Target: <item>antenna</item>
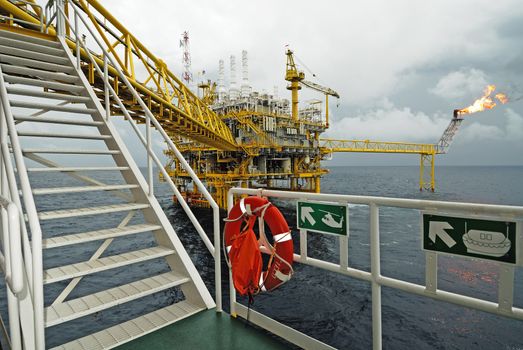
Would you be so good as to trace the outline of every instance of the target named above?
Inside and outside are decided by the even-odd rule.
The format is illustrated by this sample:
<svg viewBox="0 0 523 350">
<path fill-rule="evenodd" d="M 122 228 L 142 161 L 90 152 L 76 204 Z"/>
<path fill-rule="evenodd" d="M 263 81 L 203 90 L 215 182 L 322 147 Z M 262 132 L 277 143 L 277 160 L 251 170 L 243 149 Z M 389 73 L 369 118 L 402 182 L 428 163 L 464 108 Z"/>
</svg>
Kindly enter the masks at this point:
<svg viewBox="0 0 523 350">
<path fill-rule="evenodd" d="M 191 58 L 189 48 L 189 35 L 188 31 L 184 31 L 182 34 L 182 38 L 180 41 L 180 45 L 183 49 L 182 64 L 183 62 L 184 71 L 182 75 L 182 79 L 184 80 L 186 85 L 190 85 L 189 84 L 193 79 L 191 71 Z"/>
</svg>

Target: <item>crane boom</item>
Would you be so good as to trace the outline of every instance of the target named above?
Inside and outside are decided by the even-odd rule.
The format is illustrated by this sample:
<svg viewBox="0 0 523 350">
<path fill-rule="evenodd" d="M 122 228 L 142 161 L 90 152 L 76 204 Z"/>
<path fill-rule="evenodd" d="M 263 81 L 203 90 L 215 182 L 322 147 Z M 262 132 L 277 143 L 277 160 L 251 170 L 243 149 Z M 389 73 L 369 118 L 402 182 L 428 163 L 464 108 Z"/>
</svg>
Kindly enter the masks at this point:
<svg viewBox="0 0 523 350">
<path fill-rule="evenodd" d="M 340 97 L 338 93 L 332 89 L 306 80 L 301 81 L 301 83 L 307 87 L 311 88 L 312 89 L 334 97 L 339 98 Z"/>
</svg>

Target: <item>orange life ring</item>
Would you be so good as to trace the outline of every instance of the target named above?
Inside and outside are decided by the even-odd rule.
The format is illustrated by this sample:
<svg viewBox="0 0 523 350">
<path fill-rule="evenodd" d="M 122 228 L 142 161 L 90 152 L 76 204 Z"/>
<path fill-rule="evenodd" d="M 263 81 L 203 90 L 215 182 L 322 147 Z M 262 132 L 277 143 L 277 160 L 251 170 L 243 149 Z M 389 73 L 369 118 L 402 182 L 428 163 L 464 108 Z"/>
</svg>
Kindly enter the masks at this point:
<svg viewBox="0 0 523 350">
<path fill-rule="evenodd" d="M 272 234 L 274 242 L 274 247 L 270 246 L 266 248 L 272 249 L 272 255 L 267 271 L 262 271 L 260 278 L 259 287 L 261 291 L 271 291 L 286 282 L 291 278 L 293 271 L 292 267 L 293 259 L 293 243 L 291 233 L 288 225 L 283 215 L 280 210 L 265 198 L 254 196 L 243 198 L 231 209 L 224 230 L 225 245 L 228 254 L 231 248 L 232 241 L 240 232 L 243 220 L 239 220 L 244 217 L 251 217 L 255 216 L 263 219 L 268 226 Z"/>
</svg>

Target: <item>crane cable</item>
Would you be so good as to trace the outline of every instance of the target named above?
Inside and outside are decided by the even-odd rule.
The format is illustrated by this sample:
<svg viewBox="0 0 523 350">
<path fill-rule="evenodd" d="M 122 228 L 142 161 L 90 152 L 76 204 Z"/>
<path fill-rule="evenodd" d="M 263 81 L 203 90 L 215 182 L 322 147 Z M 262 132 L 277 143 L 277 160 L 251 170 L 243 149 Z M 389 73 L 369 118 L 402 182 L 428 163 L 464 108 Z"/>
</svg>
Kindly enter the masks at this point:
<svg viewBox="0 0 523 350">
<path fill-rule="evenodd" d="M 313 77 L 323 85 L 325 86 L 328 84 L 325 84 L 322 80 L 318 78 L 314 72 L 297 56 L 296 53 L 293 53 L 294 56 L 297 62 L 307 70 Z M 338 108 L 339 106 L 339 96 L 337 99 L 336 107 Z"/>
</svg>

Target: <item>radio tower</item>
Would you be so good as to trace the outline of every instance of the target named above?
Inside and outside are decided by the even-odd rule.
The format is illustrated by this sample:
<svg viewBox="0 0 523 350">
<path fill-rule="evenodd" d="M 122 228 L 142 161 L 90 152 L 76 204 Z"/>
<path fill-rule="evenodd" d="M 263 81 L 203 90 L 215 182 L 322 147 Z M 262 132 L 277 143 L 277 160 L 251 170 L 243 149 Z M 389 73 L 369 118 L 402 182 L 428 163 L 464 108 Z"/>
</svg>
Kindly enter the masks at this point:
<svg viewBox="0 0 523 350">
<path fill-rule="evenodd" d="M 182 38 L 180 41 L 180 45 L 183 49 L 183 54 L 182 61 L 184 69 L 184 71 L 182 75 L 182 79 L 184 80 L 186 85 L 188 86 L 191 81 L 193 81 L 193 79 L 191 71 L 191 58 L 189 50 L 189 35 L 187 31 L 182 32 Z"/>
</svg>

